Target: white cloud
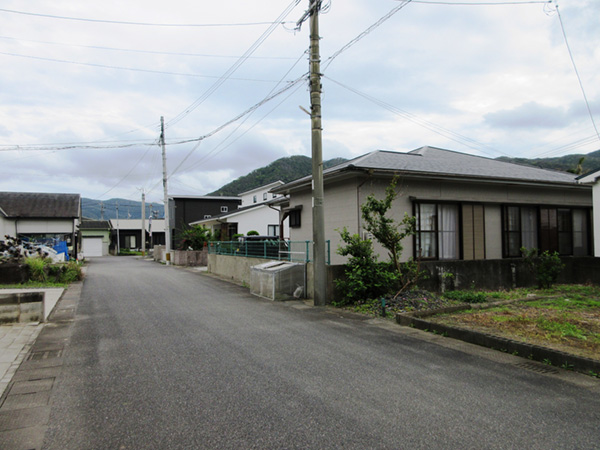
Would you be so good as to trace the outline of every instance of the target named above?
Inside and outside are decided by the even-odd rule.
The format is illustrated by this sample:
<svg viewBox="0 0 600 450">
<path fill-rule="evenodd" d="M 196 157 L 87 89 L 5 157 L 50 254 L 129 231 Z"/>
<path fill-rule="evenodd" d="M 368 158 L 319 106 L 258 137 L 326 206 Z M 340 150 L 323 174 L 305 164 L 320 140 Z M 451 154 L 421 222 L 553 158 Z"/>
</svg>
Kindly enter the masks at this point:
<svg viewBox="0 0 600 450">
<path fill-rule="evenodd" d="M 0 12 L 0 62 L 5 69 L 0 74 L 0 166 L 4 169 L 0 189 L 77 192 L 89 197 L 139 196 L 139 188 L 151 189 L 156 202 L 162 198 L 160 149 L 156 144 L 149 152 L 144 145 L 118 149 L 79 149 L 39 152 L 3 150 L 17 146 L 79 142 L 129 143 L 157 142 L 160 116 L 165 116 L 167 142 L 203 137 L 264 98 L 275 86 L 274 80 L 290 81 L 307 72 L 308 23 L 298 32 L 291 32 L 292 23 L 277 27 L 229 79 L 196 107 L 188 110 L 236 61 L 262 35 L 268 25 L 240 27 L 152 27 L 62 20 Z M 562 152 L 588 152 L 600 148 L 585 105 L 555 13 L 546 14 L 549 5 L 474 7 L 411 3 L 327 65 L 328 58 L 398 4 L 397 0 L 370 1 L 333 2 L 328 13 L 321 16 L 321 50 L 325 75 L 323 82 L 324 158 L 351 157 L 379 148 L 407 151 L 426 144 L 488 156 L 558 155 Z M 306 85 L 261 107 L 242 125 L 234 124 L 202 142 L 169 184 L 174 193 L 203 194 L 278 158 L 295 154 L 310 155 L 310 122 L 298 106 L 309 107 L 309 92 Z M 273 21 L 289 3 L 275 0 L 198 3 L 176 0 L 166 4 L 154 0 L 98 3 L 60 0 L 50 3 L 33 0 L 26 2 L 4 1 L 3 8 L 42 14 L 120 21 L 166 23 L 232 23 Z M 600 3 L 594 0 L 573 0 L 560 6 L 571 49 L 597 121 L 600 115 L 600 84 L 597 77 L 600 64 L 600 33 L 597 26 Z M 339 82 L 429 123 L 420 126 L 334 83 Z M 190 153 L 195 143 L 167 146 L 168 166 L 171 171 Z M 286 20 L 296 22 L 308 6 L 307 0 L 298 5 Z M 191 76 L 150 73 L 143 70 L 199 75 Z M 46 59 L 80 62 L 97 66 L 62 63 Z M 107 48 L 139 50 L 135 52 L 115 51 Z M 136 68 L 141 71 L 126 71 L 118 67 Z"/>
</svg>

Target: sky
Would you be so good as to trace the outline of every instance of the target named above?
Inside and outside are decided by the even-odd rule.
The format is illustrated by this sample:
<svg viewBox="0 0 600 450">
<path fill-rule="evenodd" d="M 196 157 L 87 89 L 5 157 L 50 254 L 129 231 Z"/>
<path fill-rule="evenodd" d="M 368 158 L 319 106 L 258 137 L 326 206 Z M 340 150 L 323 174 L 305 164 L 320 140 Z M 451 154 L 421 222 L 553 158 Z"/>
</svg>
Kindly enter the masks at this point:
<svg viewBox="0 0 600 450">
<path fill-rule="evenodd" d="M 0 6 L 0 191 L 80 193 L 84 197 L 102 200 L 119 197 L 134 200 L 163 201 L 160 117 L 164 117 L 169 195 L 203 195 L 280 158 L 295 155 L 311 156 L 308 74 L 309 23 L 296 26 L 309 6 L 309 0 L 154 1 L 140 0 L 91 2 L 79 1 L 3 0 Z M 589 153 L 600 148 L 600 53 L 599 0 L 566 0 L 546 2 L 473 1 L 325 0 L 319 17 L 322 84 L 323 159 L 352 158 L 376 150 L 408 151 L 427 145 L 493 158 L 504 156 L 535 158 Z"/>
</svg>

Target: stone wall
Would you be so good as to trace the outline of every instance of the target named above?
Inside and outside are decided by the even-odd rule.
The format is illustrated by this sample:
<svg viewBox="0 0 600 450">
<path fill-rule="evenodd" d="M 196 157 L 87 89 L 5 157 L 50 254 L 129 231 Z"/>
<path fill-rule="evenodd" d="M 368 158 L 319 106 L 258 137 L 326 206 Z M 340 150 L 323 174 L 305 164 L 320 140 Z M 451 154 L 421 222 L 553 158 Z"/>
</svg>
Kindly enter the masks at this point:
<svg viewBox="0 0 600 450">
<path fill-rule="evenodd" d="M 173 265 L 188 266 L 207 266 L 208 254 L 208 249 L 206 248 L 200 251 L 176 250 L 172 252 L 173 257 L 172 261 Z"/>
</svg>

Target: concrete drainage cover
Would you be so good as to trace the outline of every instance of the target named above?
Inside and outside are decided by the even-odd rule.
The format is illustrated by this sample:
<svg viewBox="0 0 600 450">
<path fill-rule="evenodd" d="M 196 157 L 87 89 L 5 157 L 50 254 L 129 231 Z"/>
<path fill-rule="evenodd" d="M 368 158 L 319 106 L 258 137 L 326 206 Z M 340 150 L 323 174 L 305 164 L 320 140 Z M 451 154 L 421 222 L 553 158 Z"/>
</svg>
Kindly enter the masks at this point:
<svg viewBox="0 0 600 450">
<path fill-rule="evenodd" d="M 516 364 L 516 366 L 522 368 L 539 373 L 546 374 L 558 374 L 559 370 L 551 366 L 539 363 L 533 362 L 529 362 L 524 362 Z"/>
<path fill-rule="evenodd" d="M 58 350 L 54 350 L 38 352 L 31 352 L 27 359 L 28 361 L 32 361 L 43 360 L 53 358 L 58 358 L 62 356 L 62 349 Z"/>
</svg>

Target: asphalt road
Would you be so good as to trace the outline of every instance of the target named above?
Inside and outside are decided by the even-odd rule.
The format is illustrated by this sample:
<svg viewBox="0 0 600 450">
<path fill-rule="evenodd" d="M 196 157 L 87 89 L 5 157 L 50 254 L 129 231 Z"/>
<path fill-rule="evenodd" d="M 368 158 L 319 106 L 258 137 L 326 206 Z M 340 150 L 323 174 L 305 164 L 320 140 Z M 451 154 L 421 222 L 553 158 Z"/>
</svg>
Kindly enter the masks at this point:
<svg viewBox="0 0 600 450">
<path fill-rule="evenodd" d="M 519 449 L 600 449 L 600 396 L 597 392 L 511 365 L 441 346 L 415 337 L 300 303 L 275 303 L 250 295 L 246 289 L 201 274 L 137 259 L 108 257 L 94 260 L 89 267 L 62 372 L 52 393 L 50 420 L 43 447 L 50 449 L 330 449 L 412 448 L 445 449 Z"/>
</svg>

